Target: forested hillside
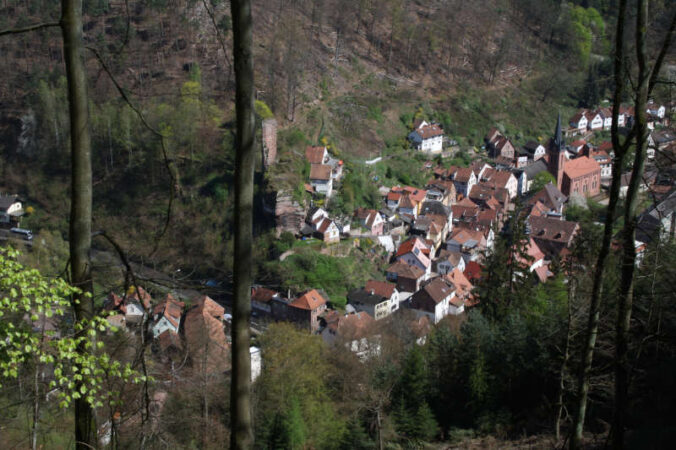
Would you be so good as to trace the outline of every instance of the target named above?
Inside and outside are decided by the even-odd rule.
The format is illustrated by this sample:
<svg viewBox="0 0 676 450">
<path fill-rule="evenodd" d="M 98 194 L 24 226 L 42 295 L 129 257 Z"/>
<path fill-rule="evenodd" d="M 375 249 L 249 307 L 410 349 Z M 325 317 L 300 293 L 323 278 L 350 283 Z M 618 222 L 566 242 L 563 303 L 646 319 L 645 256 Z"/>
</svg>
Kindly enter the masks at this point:
<svg viewBox="0 0 676 450">
<path fill-rule="evenodd" d="M 645 0 L 629 0 L 622 64 L 614 61 L 619 0 L 252 0 L 256 138 L 251 345 L 255 449 L 518 448 L 602 448 L 613 439 L 616 370 L 623 367 L 615 347 L 624 338 L 628 356 L 626 434 L 618 448 L 667 448 L 674 436 L 676 317 L 673 311 L 674 235 L 633 244 L 638 213 L 661 215 L 673 207 L 676 151 L 673 142 L 675 45 L 661 47 L 674 33 L 674 4 L 668 0 L 651 1 L 644 29 L 633 9 Z M 73 448 L 73 406 L 86 401 L 93 411 L 100 448 L 224 448 L 231 435 L 230 384 L 234 249 L 236 120 L 233 24 L 229 0 L 83 0 L 82 26 L 92 152 L 91 290 L 72 279 L 72 88 L 66 75 L 67 50 L 62 39 L 61 4 L 52 0 L 2 0 L 0 14 L 0 194 L 17 194 L 22 203 L 21 231 L 4 231 L 0 257 L 0 368 L 0 433 L 15 448 Z M 579 137 L 568 120 L 580 111 L 631 110 L 634 123 L 645 124 L 647 95 L 666 110 L 652 125 L 666 142 L 644 172 L 639 127 L 585 129 Z M 538 194 L 562 188 L 563 168 L 551 162 L 558 148 L 568 158 L 586 158 L 605 147 L 609 174 L 593 195 L 563 195 L 557 210 Z M 395 228 L 411 232 L 411 247 L 427 255 L 427 268 L 410 270 L 414 285 L 383 318 L 353 308 L 361 298 L 405 293 L 395 272 L 407 232 L 387 234 Z M 458 295 L 441 318 L 410 307 L 438 274 Z M 499 167 L 490 133 L 514 146 L 512 160 L 542 147 L 541 174 L 522 187 L 527 166 Z M 414 151 L 410 133 L 427 121 L 443 130 L 443 151 L 433 155 Z M 311 180 L 314 168 L 330 161 L 339 171 L 332 196 L 320 194 Z M 276 161 L 264 164 L 262 122 L 276 120 Z M 300 218 L 293 231 L 283 231 L 274 209 L 283 201 Z M 409 198 L 433 192 L 449 201 L 426 212 Z M 567 225 L 535 231 L 530 216 L 552 218 Z M 573 444 L 582 385 L 584 434 Z M 450 230 L 474 211 L 464 242 Z M 91 300 L 91 315 L 84 318 L 71 298 Z M 628 293 L 630 314 L 624 336 L 619 331 Z M 554 235 L 555 251 L 536 241 L 546 233 Z M 594 362 L 582 358 L 593 334 Z M 639 64 L 642 30 L 648 70 Z M 326 152 L 317 165 L 309 159 L 313 148 Z M 632 197 L 642 176 L 650 186 Z M 658 59 L 663 70 L 645 77 Z M 327 227 L 335 227 L 337 239 L 329 243 Z M 4 241 L 17 245 L 22 253 L 4 249 Z M 472 195 L 471 179 L 485 191 Z M 456 265 L 443 274 L 438 263 Z"/>
<path fill-rule="evenodd" d="M 557 2 L 499 1 L 456 2 L 452 1 L 282 1 L 274 2 L 254 1 L 255 72 L 258 99 L 266 103 L 280 123 L 280 160 L 293 160 L 293 152 L 324 137 L 345 159 L 372 157 L 389 148 L 400 149 L 406 118 L 420 108 L 439 118 L 462 145 L 479 145 L 487 128 L 497 122 L 521 139 L 546 136 L 556 112 L 576 106 L 589 61 L 599 59 L 593 69 L 602 86 L 607 86 L 609 37 L 605 22 L 612 22 L 613 6 L 602 2 L 592 9 Z M 97 218 L 127 246 L 159 263 L 173 265 L 178 257 L 207 271 L 221 266 L 227 247 L 233 155 L 233 105 L 232 32 L 227 1 L 134 1 L 119 3 L 103 1 L 84 2 L 84 35 L 90 86 Z M 3 78 L 0 82 L 1 138 L 5 189 L 25 195 L 36 203 L 33 227 L 64 231 L 68 134 L 62 49 L 52 28 L 1 40 Z M 18 27 L 56 20 L 60 9 L 55 2 L 3 2 L 2 27 Z M 272 172 L 273 189 L 297 186 L 296 166 L 286 164 Z M 167 238 L 155 245 L 164 228 L 170 201 L 172 208 Z"/>
</svg>

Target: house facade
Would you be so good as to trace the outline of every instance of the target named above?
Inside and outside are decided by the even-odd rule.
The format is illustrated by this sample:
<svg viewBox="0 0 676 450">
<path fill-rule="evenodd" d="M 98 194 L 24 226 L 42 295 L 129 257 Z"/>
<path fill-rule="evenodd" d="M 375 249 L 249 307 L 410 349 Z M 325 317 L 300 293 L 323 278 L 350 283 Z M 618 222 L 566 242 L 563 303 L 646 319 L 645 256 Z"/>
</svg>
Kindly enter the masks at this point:
<svg viewBox="0 0 676 450">
<path fill-rule="evenodd" d="M 348 294 L 348 303 L 354 307 L 357 311 L 364 311 L 371 315 L 376 321 L 385 318 L 399 309 L 399 294 L 394 283 L 370 280 L 363 289 L 358 289 L 353 291 Z"/>
<path fill-rule="evenodd" d="M 594 196 L 600 193 L 601 168 L 595 159 L 582 156 L 570 161 L 567 161 L 564 167 L 564 174 L 561 186 L 561 191 L 568 197 L 572 194 L 576 193 L 585 196 Z"/>
<path fill-rule="evenodd" d="M 426 153 L 441 153 L 443 146 L 443 138 L 444 134 L 442 128 L 437 124 L 431 124 L 423 120 L 408 136 L 408 139 L 416 150 Z"/>
<path fill-rule="evenodd" d="M 326 298 L 315 289 L 307 292 L 291 302 L 287 304 L 286 315 L 288 319 L 297 323 L 304 328 L 308 329 L 312 332 L 316 332 L 319 328 L 319 317 L 326 309 Z"/>
<path fill-rule="evenodd" d="M 169 294 L 153 309 L 153 323 L 151 326 L 151 330 L 155 338 L 165 331 L 169 330 L 174 333 L 178 333 L 180 326 L 183 309 L 185 305 L 184 303 L 177 300 Z"/>
<path fill-rule="evenodd" d="M 464 312 L 464 303 L 458 300 L 454 301 L 455 293 L 455 289 L 453 285 L 446 282 L 442 277 L 437 277 L 425 284 L 421 289 L 414 293 L 409 302 L 409 307 L 415 311 L 418 316 L 427 316 L 435 324 L 439 323 L 444 317 L 450 314 L 456 315 Z"/>
<path fill-rule="evenodd" d="M 20 217 L 23 215 L 24 211 L 17 195 L 0 195 L 0 226 L 10 227 L 18 225 Z"/>
<path fill-rule="evenodd" d="M 397 292 L 414 292 L 418 290 L 422 282 L 425 278 L 425 271 L 416 266 L 412 266 L 403 262 L 397 261 L 386 269 L 386 276 L 387 280 L 396 283 Z"/>
<path fill-rule="evenodd" d="M 310 183 L 315 192 L 329 197 L 331 196 L 333 189 L 333 185 L 332 170 L 331 166 L 320 164 L 311 164 L 310 173 Z"/>
</svg>

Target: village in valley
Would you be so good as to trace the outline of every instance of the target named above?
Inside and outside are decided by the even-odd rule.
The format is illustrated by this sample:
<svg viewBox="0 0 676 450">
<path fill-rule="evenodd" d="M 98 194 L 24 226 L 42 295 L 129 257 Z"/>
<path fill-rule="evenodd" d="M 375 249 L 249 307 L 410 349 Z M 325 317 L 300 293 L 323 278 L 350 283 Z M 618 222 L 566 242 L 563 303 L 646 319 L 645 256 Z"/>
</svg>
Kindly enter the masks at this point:
<svg viewBox="0 0 676 450">
<path fill-rule="evenodd" d="M 413 340 L 422 345 L 432 327 L 448 317 L 462 320 L 463 315 L 482 301 L 474 292 L 485 271 L 484 260 L 492 253 L 497 238 L 510 233 L 517 220 L 525 224 L 525 247 L 503 264 L 512 264 L 513 276 L 534 284 L 544 283 L 553 276 L 552 263 L 560 267 L 568 256 L 581 225 L 566 218 L 566 208 L 572 204 L 585 208 L 587 200 L 606 203 L 614 156 L 611 142 L 595 139 L 594 134 L 610 129 L 612 107 L 580 111 L 566 121 L 560 117 L 552 126 L 552 135 L 541 142 L 529 141 L 518 147 L 496 127 L 487 131 L 483 147 L 467 167 L 442 163 L 453 155 L 441 124 L 417 119 L 406 139 L 410 142 L 411 164 L 418 164 L 429 180 L 423 186 L 377 185 L 381 201 L 379 209 L 359 207 L 347 216 L 332 215 L 330 206 L 349 167 L 324 145 L 305 147 L 304 156 L 310 170 L 304 188 L 311 201 L 305 206 L 289 206 L 288 197 L 279 192 L 275 217 L 278 235 L 284 234 L 299 243 L 320 244 L 318 251 L 334 253 L 333 248 L 363 248 L 383 265 L 382 275 L 347 293 L 347 304 L 341 304 L 319 287 L 293 293 L 278 286 L 254 285 L 251 290 L 252 329 L 256 335 L 273 321 L 288 321 L 311 333 L 321 335 L 326 343 L 340 342 L 363 359 L 379 350 L 379 339 L 386 328 L 401 324 Z M 212 372 L 229 371 L 230 316 L 227 304 L 199 294 L 186 303 L 170 293 L 155 299 L 141 287 L 133 286 L 121 296 L 111 292 L 102 305 L 112 326 L 133 330 L 147 320 L 155 349 L 165 363 L 180 363 L 187 351 L 193 364 L 203 360 Z M 676 201 L 672 175 L 647 168 L 642 189 L 652 201 L 640 217 L 636 245 L 638 256 L 658 231 L 673 235 Z M 676 151 L 676 134 L 670 129 L 664 105 L 648 104 L 651 131 L 648 144 L 648 161 Z M 4 196 L 0 198 L 0 220 L 4 224 L 3 239 L 20 239 L 29 244 L 34 236 L 18 226 L 24 212 L 19 196 Z M 270 118 L 262 123 L 262 142 L 264 166 L 276 164 L 276 121 Z M 251 346 L 253 380 L 260 374 L 262 361 L 259 347 Z M 631 125 L 633 110 L 622 107 L 618 122 L 621 127 Z M 621 197 L 627 191 L 628 173 L 622 177 Z M 282 267 L 292 249 L 279 256 Z M 423 163 L 414 155 L 424 155 Z"/>
<path fill-rule="evenodd" d="M 408 137 L 412 152 L 430 156 L 419 168 L 430 175 L 425 186 L 379 186 L 382 202 L 380 209 L 357 208 L 351 217 L 334 217 L 321 205 L 329 204 L 344 177 L 345 163 L 332 155 L 324 145 L 306 147 L 305 157 L 311 168 L 305 188 L 315 204 L 289 221 L 287 210 L 277 210 L 278 233 L 291 233 L 300 240 L 317 240 L 329 247 L 346 241 L 355 246 L 366 240 L 379 247 L 389 261 L 381 279 L 368 281 L 364 286 L 348 293 L 345 307 L 336 309 L 328 293 L 318 288 L 292 295 L 273 286 L 252 287 L 252 309 L 259 322 L 290 321 L 330 342 L 341 336 L 361 356 L 377 350 L 378 323 L 400 315 L 421 344 L 430 328 L 448 316 L 460 316 L 481 301 L 473 292 L 482 275 L 484 258 L 492 251 L 497 234 L 509 232 L 509 221 L 526 220 L 528 237 L 525 255 L 512 263 L 519 267 L 515 276 L 530 278 L 533 283 L 544 283 L 553 275 L 549 264 L 564 261 L 580 227 L 577 222 L 566 220 L 566 206 L 574 201 L 583 205 L 587 198 L 604 202 L 611 175 L 613 158 L 612 145 L 608 140 L 593 146 L 589 141 L 596 132 L 610 129 L 612 107 L 580 111 L 566 122 L 560 118 L 552 127 L 552 136 L 543 143 L 530 141 L 518 148 L 496 128 L 489 129 L 485 137 L 485 153 L 466 167 L 438 165 L 447 140 L 440 125 L 417 119 Z M 180 354 L 184 345 L 199 348 L 204 339 L 212 340 L 210 363 L 227 369 L 229 338 L 221 322 L 229 320 L 225 308 L 207 296 L 198 296 L 186 312 L 185 304 L 169 294 L 152 306 L 150 295 L 141 288 L 121 297 L 111 292 L 103 308 L 114 313 L 109 320 L 116 326 L 137 325 L 147 310 L 152 310 L 150 329 L 160 351 L 167 357 Z M 641 215 L 642 228 L 635 246 L 640 253 L 661 224 L 663 232 L 672 233 L 676 194 L 672 183 L 649 169 L 642 188 L 658 201 Z M 651 131 L 648 149 L 649 161 L 662 152 L 673 152 L 676 147 L 676 133 L 667 128 L 665 106 L 650 103 L 648 111 Z M 18 225 L 23 211 L 18 196 L 3 196 L 1 221 L 12 226 L 11 233 L 26 239 Z M 276 151 L 275 120 L 263 122 L 263 142 L 266 164 L 274 164 Z M 633 110 L 620 107 L 619 126 L 631 124 Z M 261 369 L 258 349 L 252 346 L 254 358 L 254 378 Z M 627 185 L 623 178 L 622 195 Z"/>
</svg>

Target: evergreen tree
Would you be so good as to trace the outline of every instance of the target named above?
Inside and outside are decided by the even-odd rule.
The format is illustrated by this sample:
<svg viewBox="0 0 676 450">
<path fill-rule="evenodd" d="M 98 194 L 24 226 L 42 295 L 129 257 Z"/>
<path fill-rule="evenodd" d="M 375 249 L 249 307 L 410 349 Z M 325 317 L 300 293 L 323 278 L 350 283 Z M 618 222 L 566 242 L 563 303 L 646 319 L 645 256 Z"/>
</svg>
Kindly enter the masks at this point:
<svg viewBox="0 0 676 450">
<path fill-rule="evenodd" d="M 507 232 L 502 234 L 495 233 L 497 237 L 492 251 L 484 253 L 484 270 L 480 281 L 477 286 L 477 293 L 480 299 L 480 308 L 485 317 L 491 320 L 499 320 L 503 317 L 513 308 L 522 308 L 525 304 L 525 300 L 531 297 L 534 284 L 528 268 L 533 258 L 527 253 L 530 240 L 525 216 L 517 205 L 515 212 L 510 219 Z"/>
<path fill-rule="evenodd" d="M 437 431 L 438 426 L 433 413 L 426 399 L 427 385 L 425 375 L 426 371 L 422 352 L 418 346 L 413 346 L 409 351 L 404 361 L 401 378 L 395 393 L 398 399 L 398 407 L 395 413 L 395 419 L 397 427 L 397 431 L 407 438 L 426 440 L 433 438 Z"/>
<path fill-rule="evenodd" d="M 588 108 L 596 108 L 601 99 L 601 95 L 596 65 L 590 63 L 587 76 L 585 80 L 584 88 L 582 96 L 581 106 Z"/>
<path fill-rule="evenodd" d="M 283 424 L 283 436 L 286 445 L 283 447 L 293 450 L 302 448 L 306 440 L 306 430 L 302 415 L 298 398 L 294 396 L 291 400 L 290 408 Z"/>
<path fill-rule="evenodd" d="M 423 401 L 416 412 L 414 425 L 415 424 L 414 432 L 416 437 L 423 440 L 428 441 L 434 438 L 438 431 L 438 426 L 433 413 L 427 402 Z"/>
<path fill-rule="evenodd" d="M 340 444 L 339 450 L 370 450 L 375 448 L 375 442 L 371 438 L 364 427 L 363 420 L 359 417 L 355 417 L 347 423 L 347 429 Z"/>
</svg>

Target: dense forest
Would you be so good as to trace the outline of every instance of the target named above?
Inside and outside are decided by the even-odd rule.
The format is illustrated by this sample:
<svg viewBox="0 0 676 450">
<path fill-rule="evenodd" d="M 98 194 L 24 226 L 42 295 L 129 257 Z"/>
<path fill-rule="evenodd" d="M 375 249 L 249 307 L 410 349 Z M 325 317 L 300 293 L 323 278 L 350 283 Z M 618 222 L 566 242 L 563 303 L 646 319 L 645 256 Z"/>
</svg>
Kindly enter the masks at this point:
<svg viewBox="0 0 676 450">
<path fill-rule="evenodd" d="M 0 435 L 9 448 L 224 448 L 235 430 L 231 397 L 232 364 L 212 343 L 238 326 L 220 324 L 235 298 L 242 257 L 234 241 L 241 205 L 235 202 L 243 122 L 236 108 L 236 19 L 230 2 L 219 0 L 61 0 L 3 0 L 0 11 L 0 194 L 18 194 L 25 205 L 21 225 L 36 235 L 30 245 L 0 248 Z M 571 117 L 579 108 L 631 104 L 644 111 L 646 100 L 656 98 L 673 108 L 675 7 L 669 0 L 475 0 L 252 0 L 255 116 L 252 246 L 247 254 L 253 283 L 296 294 L 317 288 L 328 296 L 331 309 L 343 312 L 350 292 L 371 280 L 384 280 L 388 257 L 372 240 L 329 246 L 276 232 L 271 206 L 280 192 L 288 193 L 302 210 L 319 205 L 336 215 L 351 216 L 358 207 L 378 209 L 383 200 L 376 184 L 424 186 L 431 175 L 420 168 L 429 158 L 411 155 L 406 137 L 416 119 L 437 120 L 453 142 L 453 156 L 431 160 L 437 167 L 466 167 L 485 156 L 484 135 L 494 125 L 520 145 L 549 140 L 557 116 Z M 476 305 L 461 314 L 421 328 L 410 310 L 374 323 L 378 351 L 363 359 L 350 350 L 355 336 L 342 336 L 329 343 L 289 323 L 254 320 L 250 344 L 261 350 L 262 370 L 251 386 L 252 446 L 263 449 L 538 448 L 668 448 L 675 435 L 676 384 L 675 243 L 673 237 L 650 241 L 635 265 L 634 222 L 639 211 L 657 201 L 648 195 L 619 197 L 609 185 L 610 204 L 569 205 L 563 217 L 580 225 L 567 257 L 550 261 L 551 278 L 541 284 L 521 274 L 529 233 L 519 202 L 496 234 L 493 250 L 482 255 L 483 271 L 475 283 Z M 310 196 L 305 185 L 311 168 L 304 158 L 305 147 L 323 145 L 347 168 L 340 190 L 330 201 Z M 617 160 L 617 190 L 624 169 L 638 182 L 643 173 L 646 131 L 639 113 L 635 128 L 623 134 L 615 126 L 593 143 L 611 140 Z M 173 303 L 188 311 L 180 325 L 183 342 L 157 340 L 147 319 Z M 115 300 L 140 305 L 144 318 L 132 332 L 107 317 Z M 277 163 L 269 167 L 262 163 L 261 122 L 273 118 L 277 124 Z M 658 170 L 669 172 L 675 161 L 660 158 Z"/>
</svg>

